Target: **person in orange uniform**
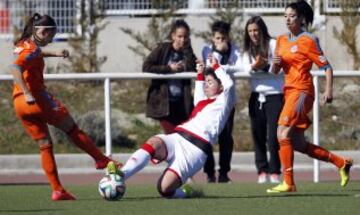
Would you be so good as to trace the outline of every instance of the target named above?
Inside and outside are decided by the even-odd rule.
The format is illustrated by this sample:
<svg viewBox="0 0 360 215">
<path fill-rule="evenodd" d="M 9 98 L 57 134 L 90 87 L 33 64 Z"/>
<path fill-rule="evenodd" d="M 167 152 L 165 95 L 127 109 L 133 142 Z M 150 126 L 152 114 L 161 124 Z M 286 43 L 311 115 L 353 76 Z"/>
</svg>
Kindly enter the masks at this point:
<svg viewBox="0 0 360 215">
<path fill-rule="evenodd" d="M 283 169 L 284 178 L 283 182 L 276 186 L 267 190 L 268 193 L 295 192 L 296 190 L 293 173 L 294 150 L 304 153 L 313 158 L 332 163 L 338 168 L 341 179 L 341 186 L 346 186 L 349 180 L 349 174 L 353 159 L 341 157 L 307 141 L 304 135 L 305 130 L 309 127 L 311 123 L 307 115 L 312 109 L 314 98 L 314 88 L 310 71 L 314 62 L 320 69 L 325 70 L 326 78 L 326 85 L 324 94 L 321 95 L 321 104 L 331 103 L 333 98 L 332 94 L 333 74 L 332 68 L 320 48 L 318 38 L 304 30 L 313 20 L 313 11 L 307 2 L 302 1 L 290 3 L 286 8 L 284 16 L 289 32 L 278 37 L 274 60 L 273 63 L 272 72 L 278 73 L 282 67 L 285 74 L 285 82 L 284 87 L 285 103 L 278 121 L 278 126 L 277 135 L 280 147 L 279 151 L 280 159 Z"/>
<path fill-rule="evenodd" d="M 42 16 L 36 13 L 28 21 L 20 38 L 15 43 L 15 48 L 14 52 L 17 56 L 16 60 L 10 65 L 10 70 L 13 75 L 14 79 L 13 98 L 15 111 L 17 116 L 21 121 L 27 133 L 38 143 L 40 150 L 42 168 L 45 172 L 52 189 L 52 193 L 51 197 L 53 201 L 64 200 L 76 200 L 75 196 L 65 190 L 60 181 L 58 175 L 56 163 L 53 152 L 53 146 L 47 124 L 53 125 L 66 133 L 75 145 L 90 155 L 95 161 L 95 167 L 98 169 L 103 169 L 111 159 L 102 153 L 82 130 L 80 130 L 66 108 L 48 92 L 44 83 L 43 73 L 44 67 L 44 57 L 61 57 L 65 58 L 69 56 L 69 52 L 64 50 L 53 52 L 43 51 L 42 48 L 51 42 L 56 33 L 56 24 L 53 18 L 47 15 Z"/>
</svg>

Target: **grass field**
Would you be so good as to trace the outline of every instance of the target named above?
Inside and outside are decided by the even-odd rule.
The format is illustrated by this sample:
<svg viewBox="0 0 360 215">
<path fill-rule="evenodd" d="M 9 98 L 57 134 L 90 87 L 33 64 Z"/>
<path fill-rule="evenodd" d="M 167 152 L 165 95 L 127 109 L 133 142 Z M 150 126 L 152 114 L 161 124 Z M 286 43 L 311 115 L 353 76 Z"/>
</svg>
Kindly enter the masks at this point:
<svg viewBox="0 0 360 215">
<path fill-rule="evenodd" d="M 78 196 L 78 201 L 58 202 L 51 202 L 49 196 L 50 191 L 48 185 L 0 185 L 0 214 L 64 214 L 68 215 L 73 214 L 79 215 L 88 214 L 114 214 L 123 215 L 127 214 L 131 215 L 144 214 L 155 215 L 164 214 L 168 215 L 177 214 L 182 215 L 203 214 L 210 215 L 214 214 L 218 215 L 233 214 L 271 214 L 279 215 L 302 214 L 307 215 L 311 214 L 322 215 L 334 214 L 339 215 L 351 214 L 352 215 L 360 213 L 360 182 L 352 182 L 344 189 L 340 188 L 338 183 L 322 183 L 318 184 L 310 183 L 298 183 L 298 192 L 291 194 L 268 195 L 264 191 L 270 185 L 261 185 L 246 183 L 239 183 L 223 185 L 202 185 L 205 195 L 204 197 L 196 199 L 174 200 L 169 200 L 160 198 L 154 186 L 145 185 L 135 186 L 136 185 L 129 186 L 125 197 L 119 201 L 112 202 L 108 202 L 102 199 L 98 193 L 96 186 L 70 186 L 69 189 Z"/>
</svg>

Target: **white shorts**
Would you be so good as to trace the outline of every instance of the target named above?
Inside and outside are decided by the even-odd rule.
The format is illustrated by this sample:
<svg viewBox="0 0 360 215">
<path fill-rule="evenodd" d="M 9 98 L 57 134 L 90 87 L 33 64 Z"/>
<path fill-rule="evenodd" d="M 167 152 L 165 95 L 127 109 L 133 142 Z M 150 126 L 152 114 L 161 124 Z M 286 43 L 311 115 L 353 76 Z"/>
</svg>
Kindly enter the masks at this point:
<svg viewBox="0 0 360 215">
<path fill-rule="evenodd" d="M 202 168 L 206 160 L 207 156 L 203 151 L 193 144 L 185 139 L 177 133 L 173 133 L 168 135 L 162 134 L 156 136 L 160 138 L 164 141 L 167 149 L 167 156 L 166 160 L 168 164 L 168 169 L 178 175 L 182 183 L 186 182 L 188 178 L 192 176 Z"/>
</svg>

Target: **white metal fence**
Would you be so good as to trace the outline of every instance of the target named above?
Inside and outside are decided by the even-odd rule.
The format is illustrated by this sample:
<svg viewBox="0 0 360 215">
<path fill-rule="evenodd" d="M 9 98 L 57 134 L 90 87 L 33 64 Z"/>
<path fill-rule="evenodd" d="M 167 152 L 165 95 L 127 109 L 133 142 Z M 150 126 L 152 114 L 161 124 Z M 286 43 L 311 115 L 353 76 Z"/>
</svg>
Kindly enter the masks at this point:
<svg viewBox="0 0 360 215">
<path fill-rule="evenodd" d="M 159 1 L 162 3 L 156 4 L 151 0 L 97 0 L 99 4 L 106 15 L 124 15 L 128 16 L 135 15 L 149 15 L 158 12 L 158 8 L 162 9 L 176 6 L 179 10 L 176 13 L 183 14 L 211 14 L 215 13 L 217 9 L 227 7 L 236 4 L 238 8 L 243 8 L 245 12 L 265 14 L 268 13 L 282 13 L 286 5 L 295 0 L 187 0 Z M 12 37 L 14 30 L 18 29 L 22 30 L 25 24 L 26 18 L 36 12 L 50 15 L 54 17 L 59 27 L 59 38 L 66 37 L 70 34 L 79 33 L 79 29 L 77 21 L 80 16 L 81 11 L 79 6 L 81 0 L 0 0 L 0 38 L 7 38 Z M 339 0 L 323 0 L 323 11 L 326 13 L 340 12 Z M 308 0 L 308 2 L 313 3 L 315 7 L 320 7 L 321 0 Z M 359 7 L 360 9 L 360 0 Z"/>
<path fill-rule="evenodd" d="M 192 73 L 181 73 L 170 75 L 161 75 L 149 73 L 77 73 L 75 74 L 46 74 L 44 79 L 51 81 L 59 81 L 74 80 L 81 81 L 96 80 L 100 80 L 104 81 L 104 101 L 105 119 L 106 155 L 112 155 L 111 130 L 111 91 L 110 84 L 111 80 L 129 80 L 160 79 L 170 79 L 195 78 L 196 74 Z M 319 77 L 325 77 L 324 72 L 315 71 L 312 72 L 315 89 L 315 97 L 313 109 L 313 142 L 316 146 L 320 144 L 319 137 L 320 137 L 319 122 Z M 360 77 L 360 71 L 334 71 L 334 77 Z M 320 175 L 319 174 L 320 165 L 318 160 L 314 159 L 314 169 L 313 178 L 314 182 L 319 182 Z M 250 78 L 250 74 L 240 73 L 235 73 L 235 78 L 241 78 L 246 79 Z M 13 80 L 12 75 L 0 75 L 0 81 L 9 81 Z"/>
<path fill-rule="evenodd" d="M 26 19 L 32 15 L 36 12 L 42 14 L 48 14 L 54 18 L 58 25 L 58 32 L 61 34 L 68 34 L 77 32 L 77 27 L 76 18 L 79 12 L 77 4 L 79 0 L 0 0 L 0 37 L 4 38 L 11 37 L 16 29 L 21 30 L 23 29 L 26 23 Z"/>
</svg>

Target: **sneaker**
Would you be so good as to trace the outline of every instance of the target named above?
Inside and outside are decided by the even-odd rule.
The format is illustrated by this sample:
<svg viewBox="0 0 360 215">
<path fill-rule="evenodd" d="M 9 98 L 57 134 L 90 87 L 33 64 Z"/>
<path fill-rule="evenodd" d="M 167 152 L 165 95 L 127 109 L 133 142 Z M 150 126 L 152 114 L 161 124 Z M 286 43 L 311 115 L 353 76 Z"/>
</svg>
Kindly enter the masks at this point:
<svg viewBox="0 0 360 215">
<path fill-rule="evenodd" d="M 340 183 L 342 187 L 345 187 L 348 183 L 348 182 L 350 179 L 350 168 L 351 168 L 353 164 L 353 160 L 351 159 L 345 159 L 345 163 L 343 167 L 339 169 L 339 173 L 340 175 L 341 181 Z"/>
<path fill-rule="evenodd" d="M 281 183 L 280 182 L 279 178 L 279 174 L 271 174 L 270 177 L 270 183 L 277 184 Z"/>
<path fill-rule="evenodd" d="M 182 187 L 182 189 L 185 194 L 185 198 L 196 198 L 203 197 L 204 195 L 204 194 L 201 188 L 197 188 L 193 187 L 188 184 L 184 184 Z"/>
<path fill-rule="evenodd" d="M 52 194 L 51 198 L 53 201 L 70 200 L 76 200 L 76 197 L 72 194 L 64 190 L 62 191 L 53 191 Z"/>
<path fill-rule="evenodd" d="M 267 182 L 267 174 L 264 172 L 262 172 L 258 175 L 258 179 L 257 183 L 259 184 L 263 184 Z"/>
<path fill-rule="evenodd" d="M 218 183 L 231 183 L 232 182 L 230 178 L 229 178 L 227 174 L 220 174 L 218 178 Z"/>
<path fill-rule="evenodd" d="M 121 176 L 122 178 L 124 175 L 124 173 L 119 169 L 117 164 L 113 161 L 109 161 L 111 162 L 108 162 L 107 167 L 107 174 L 116 174 Z"/>
<path fill-rule="evenodd" d="M 268 191 L 265 192 L 270 193 L 275 193 L 292 192 L 296 192 L 296 186 L 294 185 L 290 185 L 286 184 L 286 183 L 284 180 L 283 182 L 276 186 L 272 188 L 266 190 Z"/>
<path fill-rule="evenodd" d="M 111 161 L 113 161 L 116 165 L 118 167 L 124 166 L 119 162 L 111 159 L 112 158 L 106 157 L 104 159 L 96 161 L 95 164 L 96 169 L 103 169 L 107 167 L 107 164 Z"/>
<path fill-rule="evenodd" d="M 216 181 L 216 179 L 215 175 L 208 175 L 207 178 L 207 182 L 210 183 L 215 183 Z"/>
</svg>

